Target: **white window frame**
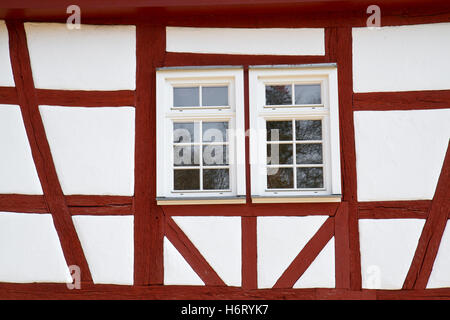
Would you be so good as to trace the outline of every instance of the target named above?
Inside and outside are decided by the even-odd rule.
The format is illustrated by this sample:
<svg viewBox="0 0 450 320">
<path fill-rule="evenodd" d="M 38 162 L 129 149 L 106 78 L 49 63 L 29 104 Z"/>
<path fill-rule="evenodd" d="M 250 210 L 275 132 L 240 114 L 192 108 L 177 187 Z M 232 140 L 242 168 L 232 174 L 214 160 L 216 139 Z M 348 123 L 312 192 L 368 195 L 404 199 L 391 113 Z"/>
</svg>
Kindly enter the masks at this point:
<svg viewBox="0 0 450 320">
<path fill-rule="evenodd" d="M 157 199 L 198 199 L 202 198 L 209 199 L 236 197 L 245 197 L 246 192 L 244 111 L 243 72 L 243 67 L 192 67 L 172 68 L 159 68 L 156 73 L 156 79 L 157 155 Z M 173 122 L 201 121 L 229 121 L 228 140 L 229 144 L 230 190 L 211 191 L 207 190 L 191 191 L 173 191 Z M 173 88 L 183 86 L 203 86 L 209 85 L 216 86 L 224 85 L 228 86 L 228 98 L 229 106 L 185 107 L 173 107 Z"/>
<path fill-rule="evenodd" d="M 251 189 L 253 202 L 260 198 L 297 198 L 306 197 L 313 202 L 325 198 L 329 201 L 340 201 L 341 185 L 340 153 L 339 138 L 339 115 L 337 69 L 335 64 L 317 64 L 319 65 L 275 66 L 249 66 L 250 127 L 251 129 L 250 136 Z M 324 190 L 301 190 L 289 189 L 268 190 L 267 183 L 266 146 L 267 142 L 266 131 L 266 120 L 312 120 L 314 119 L 322 119 L 322 132 L 324 179 Z M 321 105 L 265 106 L 265 85 L 290 84 L 302 84 L 321 83 Z M 263 199 L 258 202 L 265 202 Z"/>
</svg>

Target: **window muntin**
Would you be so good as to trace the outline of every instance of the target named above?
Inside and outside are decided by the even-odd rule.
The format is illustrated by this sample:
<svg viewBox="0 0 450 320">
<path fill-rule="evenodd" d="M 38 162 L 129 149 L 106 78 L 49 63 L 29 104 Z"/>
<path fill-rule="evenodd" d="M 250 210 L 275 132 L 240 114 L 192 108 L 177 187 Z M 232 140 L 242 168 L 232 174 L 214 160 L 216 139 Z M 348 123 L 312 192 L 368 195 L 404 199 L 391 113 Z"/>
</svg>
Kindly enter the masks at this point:
<svg viewBox="0 0 450 320">
<path fill-rule="evenodd" d="M 267 146 L 267 167 L 266 171 L 267 179 L 267 190 L 324 190 L 324 174 L 322 128 L 322 120 L 293 120 L 266 120 Z"/>
<path fill-rule="evenodd" d="M 198 120 L 200 121 L 182 122 L 173 122 L 173 175 L 174 179 L 173 184 L 173 192 L 216 191 L 229 191 L 230 187 L 230 173 L 229 150 L 228 131 L 229 125 L 229 121 L 210 121 Z M 200 139 L 199 132 L 203 132 Z"/>
<path fill-rule="evenodd" d="M 208 84 L 196 86 L 192 86 L 188 85 L 177 85 L 173 87 L 173 108 L 229 108 L 229 89 L 228 85 L 214 85 Z"/>
<path fill-rule="evenodd" d="M 299 106 L 322 106 L 322 87 L 321 83 L 300 83 L 292 82 L 288 84 L 271 84 L 269 83 L 265 84 L 265 106 L 272 108 L 276 107 Z"/>
</svg>

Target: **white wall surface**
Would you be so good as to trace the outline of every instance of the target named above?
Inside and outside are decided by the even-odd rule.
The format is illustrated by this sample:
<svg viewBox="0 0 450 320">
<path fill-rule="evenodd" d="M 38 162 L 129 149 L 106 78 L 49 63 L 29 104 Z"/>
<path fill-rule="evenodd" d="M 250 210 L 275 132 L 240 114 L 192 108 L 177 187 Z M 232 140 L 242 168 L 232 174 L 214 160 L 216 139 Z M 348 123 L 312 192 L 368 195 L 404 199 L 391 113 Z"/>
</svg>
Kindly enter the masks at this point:
<svg viewBox="0 0 450 320">
<path fill-rule="evenodd" d="M 87 260 L 94 283 L 99 284 L 108 284 L 133 285 L 134 265 L 134 257 L 133 216 L 73 216 L 72 218 L 84 252 Z"/>
<path fill-rule="evenodd" d="M 304 217 L 258 217 L 257 223 L 258 279 L 258 288 L 271 288 L 291 263 L 328 217 L 326 216 L 308 216 Z"/>
<path fill-rule="evenodd" d="M 319 254 L 309 267 L 294 285 L 293 288 L 311 288 L 315 287 L 326 288 L 335 288 L 335 247 L 334 236 L 326 245 Z"/>
<path fill-rule="evenodd" d="M 164 285 L 204 285 L 204 283 L 201 279 L 178 251 L 168 239 L 164 236 Z"/>
<path fill-rule="evenodd" d="M 42 190 L 35 166 L 30 147 L 23 122 L 21 111 L 19 106 L 13 105 L 4 105 L 0 104 L 0 193 L 9 194 L 13 193 L 22 194 L 42 194 Z"/>
<path fill-rule="evenodd" d="M 67 29 L 66 24 L 54 23 L 24 23 L 27 36 L 34 81 L 37 88 L 78 90 L 106 90 L 135 89 L 136 57 L 136 45 L 135 26 L 106 26 L 82 25 L 80 29 Z"/>
<path fill-rule="evenodd" d="M 173 218 L 174 220 L 219 276 L 228 286 L 241 286 L 241 217 L 215 217 L 211 216 L 197 217 L 178 216 Z"/>
<path fill-rule="evenodd" d="M 62 249 L 50 214 L 26 214 L 6 212 L 0 212 L 0 282 L 16 282 L 20 283 L 45 282 L 71 283 L 72 279 L 64 257 Z"/>
<path fill-rule="evenodd" d="M 181 27 L 166 27 L 166 51 L 171 52 L 214 53 L 220 54 L 289 55 L 324 55 L 325 51 L 324 28 L 250 28 L 203 28 Z"/>
<path fill-rule="evenodd" d="M 9 40 L 8 31 L 4 20 L 0 20 L 0 86 L 13 86 L 15 85 L 12 72 L 10 56 L 9 51 Z"/>
<path fill-rule="evenodd" d="M 401 289 L 412 261 L 425 220 L 423 219 L 361 219 L 359 223 L 361 262 L 362 287 L 370 289 Z"/>
<path fill-rule="evenodd" d="M 450 109 L 443 109 L 439 110 L 387 111 L 363 111 L 354 113 L 357 176 L 358 188 L 358 200 L 366 201 L 432 199 L 440 173 L 450 137 Z"/>
<path fill-rule="evenodd" d="M 399 26 L 383 27 L 379 30 L 366 28 L 353 28 L 353 80 L 355 92 L 404 91 L 450 89 L 450 61 L 449 57 L 450 49 L 450 23 L 440 23 L 436 24 Z"/>
<path fill-rule="evenodd" d="M 450 287 L 450 227 L 450 222 L 447 223 L 441 242 L 433 267 L 427 286 L 427 288 L 433 288 Z"/>
<path fill-rule="evenodd" d="M 134 195 L 134 147 L 135 125 L 135 110 L 131 107 L 96 108 L 40 106 L 40 111 L 60 182 L 64 193 L 69 194 L 125 195 Z"/>
</svg>

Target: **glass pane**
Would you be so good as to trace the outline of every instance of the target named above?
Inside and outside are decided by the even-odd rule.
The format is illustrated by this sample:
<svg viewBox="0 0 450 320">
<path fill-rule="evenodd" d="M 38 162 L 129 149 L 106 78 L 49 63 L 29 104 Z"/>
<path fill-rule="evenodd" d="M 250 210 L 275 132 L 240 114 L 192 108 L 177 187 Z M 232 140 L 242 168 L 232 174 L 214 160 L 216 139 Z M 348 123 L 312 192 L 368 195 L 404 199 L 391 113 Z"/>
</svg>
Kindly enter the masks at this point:
<svg viewBox="0 0 450 320">
<path fill-rule="evenodd" d="M 292 104 L 292 100 L 291 85 L 267 85 L 266 88 L 266 105 L 290 105 Z"/>
<path fill-rule="evenodd" d="M 321 120 L 297 120 L 299 121 L 295 121 L 296 129 L 296 140 L 321 140 L 322 138 L 322 125 Z"/>
<path fill-rule="evenodd" d="M 224 190 L 229 189 L 229 170 L 227 169 L 204 169 L 203 172 L 203 189 L 206 190 Z"/>
<path fill-rule="evenodd" d="M 323 188 L 323 168 L 319 168 L 314 167 L 310 168 L 297 168 L 297 188 Z"/>
<path fill-rule="evenodd" d="M 222 145 L 204 145 L 203 148 L 203 164 L 206 165 L 228 165 L 229 163 L 228 146 Z"/>
<path fill-rule="evenodd" d="M 174 88 L 173 94 L 174 98 L 174 107 L 192 107 L 199 106 L 199 87 L 177 87 L 179 88 Z"/>
<path fill-rule="evenodd" d="M 267 136 L 267 140 L 270 141 L 292 141 L 292 121 L 267 121 L 266 124 Z"/>
<path fill-rule="evenodd" d="M 228 88 L 227 86 L 224 86 L 220 87 L 202 87 L 202 106 L 228 106 Z"/>
<path fill-rule="evenodd" d="M 289 188 L 293 188 L 293 169 L 291 168 L 268 168 L 267 181 L 267 185 L 268 189 L 276 189 Z"/>
<path fill-rule="evenodd" d="M 304 104 L 321 104 L 321 85 L 319 84 L 313 84 L 309 85 L 295 85 L 295 104 L 301 105 Z"/>
<path fill-rule="evenodd" d="M 200 162 L 199 159 L 200 158 L 199 151 L 199 147 L 197 146 L 193 146 L 189 145 L 187 146 L 174 146 L 174 166 L 198 166 Z"/>
<path fill-rule="evenodd" d="M 267 163 L 270 164 L 292 164 L 293 162 L 293 148 L 292 144 L 267 144 Z"/>
<path fill-rule="evenodd" d="M 206 142 L 226 142 L 227 138 L 228 122 L 203 122 L 202 126 L 203 136 L 203 141 Z"/>
<path fill-rule="evenodd" d="M 174 129 L 174 133 L 173 142 L 176 143 L 185 143 L 198 142 L 199 138 L 199 124 L 197 121 L 196 123 L 192 122 L 175 122 L 173 123 Z"/>
<path fill-rule="evenodd" d="M 296 163 L 299 164 L 322 164 L 322 144 L 297 144 L 296 147 Z"/>
<path fill-rule="evenodd" d="M 174 190 L 199 190 L 200 188 L 200 170 L 198 169 L 187 169 L 185 170 L 174 170 Z"/>
</svg>

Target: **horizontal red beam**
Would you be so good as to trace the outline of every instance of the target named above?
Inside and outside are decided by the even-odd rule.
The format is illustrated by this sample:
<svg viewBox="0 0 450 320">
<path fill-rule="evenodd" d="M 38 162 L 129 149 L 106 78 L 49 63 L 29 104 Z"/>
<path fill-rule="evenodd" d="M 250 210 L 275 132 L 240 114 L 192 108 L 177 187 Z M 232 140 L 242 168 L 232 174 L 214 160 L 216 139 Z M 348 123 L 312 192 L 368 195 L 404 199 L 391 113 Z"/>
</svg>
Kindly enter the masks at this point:
<svg viewBox="0 0 450 320">
<path fill-rule="evenodd" d="M 170 216 L 294 216 L 323 215 L 334 216 L 340 203 L 287 203 L 279 204 L 205 205 L 181 205 L 161 206 L 165 215 Z M 358 202 L 359 219 L 372 219 L 427 218 L 429 206 L 432 200 L 413 200 L 411 201 L 394 201 Z M 72 214 L 110 215 L 117 214 L 123 215 L 132 213 L 133 197 L 127 196 L 83 195 L 66 195 L 65 200 L 70 209 Z M 40 195 L 6 194 L 0 194 L 0 211 L 28 213 L 48 213 L 44 197 Z"/>
<path fill-rule="evenodd" d="M 323 215 L 334 216 L 339 205 L 339 203 L 282 203 L 271 204 L 244 204 L 240 205 L 236 204 L 204 205 L 178 205 L 162 206 L 165 215 L 170 216 L 295 216 L 318 215 Z"/>
<path fill-rule="evenodd" d="M 408 218 L 413 218 L 426 219 L 428 215 L 428 211 L 431 204 L 431 200 L 415 200 L 411 201 L 389 201 L 367 202 L 359 202 L 358 205 L 360 219 L 385 219 Z"/>
<path fill-rule="evenodd" d="M 104 0 L 90 1 L 86 0 L 77 2 L 82 11 L 82 23 L 119 24 L 133 24 L 139 21 L 152 24 L 217 26 L 254 27 L 306 27 L 341 26 L 365 26 L 367 18 L 366 8 L 373 3 L 368 0 L 359 1 L 355 0 L 348 1 L 336 0 L 321 1 L 313 0 L 288 0 L 284 1 L 248 0 L 222 1 L 218 0 L 206 1 L 199 0 L 193 1 L 173 0 L 169 1 L 159 0 L 110 1 Z M 445 0 L 436 0 L 432 2 L 423 0 L 379 0 L 376 4 L 380 6 L 382 11 L 382 25 L 416 24 L 421 23 L 448 22 L 449 3 Z M 63 22 L 67 19 L 66 9 L 68 5 L 73 4 L 69 1 L 45 0 L 37 4 L 31 0 L 5 0 L 0 9 L 0 18 L 19 19 L 30 21 L 43 21 L 47 20 Z"/>
<path fill-rule="evenodd" d="M 16 89 L 15 87 L 0 87 L 0 104 L 14 104 L 18 105 L 19 104 Z"/>
<path fill-rule="evenodd" d="M 98 300 L 122 300 L 126 299 L 173 300 L 217 300 L 222 299 L 251 300 L 255 299 L 272 300 L 312 300 L 316 299 L 331 300 L 349 300 L 353 299 L 366 300 L 432 300 L 441 299 L 446 300 L 450 299 L 450 288 L 437 289 L 415 290 L 361 290 L 353 291 L 345 289 L 328 289 L 324 288 L 306 289 L 269 289 L 261 290 L 255 289 L 249 290 L 233 287 L 177 286 L 133 286 L 111 285 L 96 285 L 83 282 L 80 290 L 69 290 L 65 284 L 28 284 L 0 283 L 0 300 L 17 300 L 21 299 L 30 300 L 44 299 L 49 300 L 89 300 L 93 299 Z"/>
<path fill-rule="evenodd" d="M 419 91 L 397 92 L 384 92 L 362 93 L 355 93 L 353 96 L 353 106 L 354 110 L 372 110 L 376 111 L 393 110 L 405 110 L 428 109 L 450 108 L 450 90 L 438 90 L 434 91 Z"/>
<path fill-rule="evenodd" d="M 132 215 L 133 213 L 132 206 L 133 198 L 124 196 L 71 195 L 64 197 L 69 209 L 71 215 Z M 49 213 L 44 196 L 40 195 L 0 194 L 0 211 L 8 212 L 31 213 Z"/>
<path fill-rule="evenodd" d="M 165 54 L 164 67 L 179 66 L 217 65 L 236 65 L 240 66 L 247 65 L 263 65 L 286 64 L 297 64 L 320 63 L 324 63 L 328 61 L 326 56 L 289 56 L 267 55 L 251 55 L 229 54 L 214 54 L 192 53 L 182 53 L 168 52 Z"/>
<path fill-rule="evenodd" d="M 49 213 L 44 197 L 41 195 L 32 195 L 10 194 L 0 194 L 0 211 L 9 212 L 32 213 Z"/>
<path fill-rule="evenodd" d="M 95 107 L 133 106 L 135 105 L 135 96 L 134 91 L 129 90 L 107 91 L 94 91 L 72 90 L 60 90 L 38 89 L 36 90 L 38 105 L 49 105 L 72 106 Z"/>
</svg>

